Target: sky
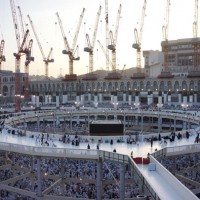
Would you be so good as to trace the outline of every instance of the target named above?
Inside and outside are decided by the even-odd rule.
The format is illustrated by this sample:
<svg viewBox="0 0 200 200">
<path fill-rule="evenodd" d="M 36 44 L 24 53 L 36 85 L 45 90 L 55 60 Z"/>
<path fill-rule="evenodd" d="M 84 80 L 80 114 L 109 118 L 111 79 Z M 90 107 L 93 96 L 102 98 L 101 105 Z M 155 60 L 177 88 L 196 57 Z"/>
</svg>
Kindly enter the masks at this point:
<svg viewBox="0 0 200 200">
<path fill-rule="evenodd" d="M 29 28 L 30 32 L 30 36 L 33 40 L 33 48 L 32 53 L 36 61 L 30 63 L 29 72 L 30 75 L 44 75 L 45 69 L 42 56 L 28 20 L 27 14 L 29 14 L 33 22 L 39 39 L 46 57 L 53 46 L 53 53 L 54 63 L 49 63 L 49 76 L 59 77 L 69 73 L 69 69 L 68 56 L 63 54 L 64 43 L 56 15 L 54 14 L 58 12 L 62 22 L 66 36 L 71 47 L 82 9 L 85 8 L 85 11 L 77 42 L 79 46 L 79 51 L 80 61 L 74 61 L 74 73 L 80 75 L 88 72 L 89 58 L 89 54 L 82 50 L 87 46 L 85 35 L 87 32 L 90 36 L 90 40 L 92 40 L 96 17 L 100 4 L 102 7 L 100 19 L 96 40 L 100 40 L 105 49 L 105 0 L 19 0 L 15 0 L 15 5 L 20 7 L 22 12 L 24 24 L 29 24 L 24 28 Z M 109 29 L 114 32 L 117 17 L 117 13 L 120 3 L 122 7 L 118 33 L 116 56 L 116 64 L 117 69 L 122 69 L 125 64 L 127 68 L 136 67 L 136 51 L 132 47 L 134 40 L 134 27 L 139 29 L 141 20 L 142 8 L 144 0 L 108 0 L 109 22 Z M 166 4 L 166 0 L 147 0 L 146 13 L 144 23 L 142 41 L 142 50 L 161 50 L 162 32 L 162 27 L 165 23 Z M 194 4 L 195 0 L 171 0 L 169 26 L 169 40 L 174 40 L 184 38 L 191 38 L 193 35 L 192 25 L 194 20 Z M 15 34 L 10 4 L 10 0 L 0 0 L 0 40 L 5 39 L 5 53 L 6 61 L 2 65 L 2 69 L 15 71 L 15 59 L 12 53 L 17 52 L 17 44 L 15 38 Z M 94 48 L 94 70 L 106 69 L 106 62 L 105 55 L 96 41 Z M 24 72 L 24 55 L 21 60 L 21 72 Z M 18 23 L 20 24 L 18 16 Z"/>
</svg>

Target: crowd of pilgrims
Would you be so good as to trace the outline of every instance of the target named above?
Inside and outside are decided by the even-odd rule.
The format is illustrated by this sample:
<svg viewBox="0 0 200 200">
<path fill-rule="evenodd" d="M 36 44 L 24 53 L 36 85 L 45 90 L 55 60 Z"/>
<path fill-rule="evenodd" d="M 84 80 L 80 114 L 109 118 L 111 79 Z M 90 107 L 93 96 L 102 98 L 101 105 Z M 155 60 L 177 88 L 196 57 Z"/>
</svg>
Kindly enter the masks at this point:
<svg viewBox="0 0 200 200">
<path fill-rule="evenodd" d="M 48 188 L 62 176 L 64 177 L 63 181 L 56 185 L 48 194 L 49 195 L 72 197 L 76 198 L 95 199 L 97 193 L 96 189 L 97 169 L 97 164 L 95 161 L 66 159 L 63 161 L 60 159 L 41 158 L 41 163 L 42 185 L 42 191 Z M 0 182 L 11 179 L 17 176 L 25 175 L 26 173 L 30 172 L 31 166 L 31 162 L 34 162 L 33 172 L 22 178 L 15 181 L 13 180 L 8 183 L 8 185 L 21 189 L 34 192 L 36 193 L 38 188 L 37 181 L 37 160 L 32 161 L 30 156 L 17 153 L 13 153 L 9 152 L 6 156 L 3 152 L 0 155 Z M 120 193 L 118 184 L 120 177 L 120 163 L 103 162 L 102 178 L 103 182 L 103 199 L 118 199 Z M 127 164 L 125 167 L 125 198 L 131 198 L 136 197 L 139 193 L 139 187 L 138 183 L 133 181 L 133 178 L 131 178 L 131 172 Z M 22 196 L 14 193 L 3 190 L 0 190 L 0 199 L 3 200 L 19 200 L 28 200 L 32 198 Z M 64 166 L 64 173 L 62 174 L 61 166 Z"/>
<path fill-rule="evenodd" d="M 200 153 L 191 153 L 193 154 L 178 155 L 170 157 L 163 157 L 162 159 L 158 159 L 162 165 L 177 177 L 188 189 L 193 190 L 199 188 L 198 186 L 200 183 Z M 178 177 L 182 176 L 185 178 L 187 178 L 183 180 Z M 193 182 L 190 181 L 190 180 L 194 181 L 194 185 Z M 196 196 L 200 197 L 200 194 Z"/>
</svg>

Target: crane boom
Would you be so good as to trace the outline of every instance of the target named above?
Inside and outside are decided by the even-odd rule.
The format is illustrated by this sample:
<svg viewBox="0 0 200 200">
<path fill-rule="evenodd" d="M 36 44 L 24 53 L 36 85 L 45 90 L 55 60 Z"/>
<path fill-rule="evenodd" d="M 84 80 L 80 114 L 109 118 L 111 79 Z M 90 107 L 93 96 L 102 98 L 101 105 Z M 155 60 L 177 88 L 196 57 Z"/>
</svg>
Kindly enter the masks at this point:
<svg viewBox="0 0 200 200">
<path fill-rule="evenodd" d="M 169 23 L 170 7 L 170 0 L 167 0 L 166 3 L 167 3 L 166 6 L 166 12 L 165 25 L 162 27 L 163 31 L 163 38 L 165 42 L 164 51 L 164 71 L 169 71 L 168 62 L 168 37 Z"/>
<path fill-rule="evenodd" d="M 146 0 L 144 0 L 144 3 L 142 8 L 142 12 L 140 24 L 139 34 L 138 35 L 138 31 L 136 27 L 134 30 L 135 43 L 131 46 L 136 49 L 137 54 L 136 58 L 137 56 L 136 69 L 137 73 L 141 73 L 141 49 L 142 39 L 143 31 L 144 23 L 146 8 L 146 2 L 147 4 Z"/>
<path fill-rule="evenodd" d="M 108 7 L 108 0 L 105 0 L 105 31 L 106 39 L 105 37 L 106 47 L 109 45 L 109 22 Z M 109 52 L 107 48 L 106 49 L 106 70 L 109 71 Z"/>
<path fill-rule="evenodd" d="M 115 28 L 115 35 L 114 42 L 116 46 L 118 36 L 119 24 L 121 12 L 121 7 L 122 9 L 121 3 L 118 10 L 118 11 L 116 23 Z"/>
<path fill-rule="evenodd" d="M 20 47 L 20 36 L 18 24 L 17 15 L 16 11 L 15 6 L 14 0 L 10 0 L 11 9 L 12 13 L 13 22 L 14 26 L 16 39 L 18 51 L 19 51 Z"/>
<path fill-rule="evenodd" d="M 46 58 L 42 47 L 37 34 L 32 20 L 31 19 L 29 15 L 27 15 L 28 18 L 31 26 L 36 39 L 38 45 L 43 58 L 44 61 Z"/>
<path fill-rule="evenodd" d="M 76 52 L 78 48 L 79 47 L 75 48 L 78 36 L 80 30 L 81 24 L 84 14 L 85 9 L 84 7 L 80 16 L 79 21 L 76 32 L 75 31 L 75 36 L 74 36 L 72 48 L 71 49 L 67 40 L 67 36 L 66 38 L 62 24 L 62 22 L 59 16 L 58 12 L 56 13 L 58 20 L 60 28 L 64 42 L 65 48 L 65 50 L 63 50 L 63 54 L 68 54 L 69 60 L 69 80 L 75 80 L 76 75 L 73 74 L 73 62 L 74 60 L 78 60 L 80 59 L 79 57 L 75 57 L 74 55 Z"/>
<path fill-rule="evenodd" d="M 82 13 L 81 13 L 77 27 L 73 41 L 72 47 L 72 51 L 74 51 L 76 44 L 80 29 L 83 17 L 84 16 L 85 8 L 83 8 Z"/>
<path fill-rule="evenodd" d="M 98 26 L 101 13 L 101 8 L 103 7 L 99 6 L 99 10 L 98 10 L 95 22 L 95 26 L 93 34 L 92 42 L 91 45 L 93 49 L 95 44 L 97 34 Z"/>
<path fill-rule="evenodd" d="M 64 39 L 64 43 L 66 51 L 70 51 L 70 47 L 66 36 L 65 35 L 63 27 L 62 22 L 59 16 L 58 12 L 57 11 L 56 15 L 58 19 L 59 24 L 63 39 Z"/>
<path fill-rule="evenodd" d="M 113 32 L 111 31 L 109 32 L 111 43 L 111 44 L 106 47 L 110 50 L 112 50 L 112 72 L 116 72 L 116 47 L 118 32 L 119 27 L 119 23 L 121 12 L 121 3 L 120 5 L 117 13 L 117 17 L 115 29 L 115 35 L 113 38 Z"/>
<path fill-rule="evenodd" d="M 106 50 L 105 49 L 99 40 L 97 40 L 97 41 L 103 52 L 106 58 L 107 60 L 108 58 L 107 62 L 111 65 L 112 65 L 112 61 L 107 57 L 106 56 Z"/>
<path fill-rule="evenodd" d="M 85 52 L 89 52 L 89 73 L 92 73 L 93 71 L 93 66 L 94 68 L 93 64 L 94 60 L 93 62 L 93 51 L 95 43 L 97 33 L 99 21 L 100 16 L 101 12 L 101 6 L 100 6 L 98 11 L 97 14 L 95 22 L 94 32 L 93 33 L 92 43 L 91 44 L 89 36 L 90 35 L 86 34 L 86 39 L 88 47 L 85 47 L 84 50 Z"/>
<path fill-rule="evenodd" d="M 22 39 L 24 37 L 25 33 L 24 29 L 23 20 L 22 14 L 20 6 L 17 7 L 19 12 L 20 22 L 22 34 Z"/>
<path fill-rule="evenodd" d="M 0 47 L 0 71 L 1 69 L 1 63 L 5 61 L 5 56 L 3 54 L 5 41 L 3 40 L 1 40 Z"/>
</svg>

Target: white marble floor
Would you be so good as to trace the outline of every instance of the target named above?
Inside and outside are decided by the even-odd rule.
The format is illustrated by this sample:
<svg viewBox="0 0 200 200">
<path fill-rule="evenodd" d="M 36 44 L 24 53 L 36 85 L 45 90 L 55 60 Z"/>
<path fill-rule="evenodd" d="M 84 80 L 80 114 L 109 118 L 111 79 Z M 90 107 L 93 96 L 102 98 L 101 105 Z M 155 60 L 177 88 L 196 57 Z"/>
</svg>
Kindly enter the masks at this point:
<svg viewBox="0 0 200 200">
<path fill-rule="evenodd" d="M 154 141 L 153 143 L 153 147 L 151 148 L 150 142 L 145 142 L 147 141 L 140 142 L 137 144 L 118 143 L 114 140 L 113 146 L 109 144 L 111 143 L 101 143 L 100 146 L 100 150 L 113 151 L 115 148 L 117 152 L 123 154 L 130 155 L 130 152 L 133 151 L 133 156 L 135 157 L 139 156 L 146 157 L 147 153 L 151 153 L 155 151 L 155 149 L 160 150 L 160 149 L 165 147 L 180 146 L 190 144 L 194 144 L 194 139 L 195 141 L 196 134 L 194 134 L 188 139 L 184 138 L 180 140 L 177 140 L 177 139 L 173 142 L 169 142 L 169 139 L 167 145 L 161 145 L 159 141 Z M 35 143 L 35 139 L 27 137 L 21 137 L 19 136 L 6 133 L 0 133 L 0 142 L 5 142 L 19 144 L 33 146 L 37 146 L 39 145 Z M 65 144 L 59 141 L 55 141 L 56 146 L 60 148 L 65 148 L 86 149 L 88 144 L 88 143 L 82 143 L 81 142 L 79 146 L 75 146 L 71 144 Z M 97 145 L 96 143 L 90 143 L 89 142 L 91 150 L 92 149 L 96 149 Z M 47 148 L 49 147 L 44 147 Z"/>
</svg>

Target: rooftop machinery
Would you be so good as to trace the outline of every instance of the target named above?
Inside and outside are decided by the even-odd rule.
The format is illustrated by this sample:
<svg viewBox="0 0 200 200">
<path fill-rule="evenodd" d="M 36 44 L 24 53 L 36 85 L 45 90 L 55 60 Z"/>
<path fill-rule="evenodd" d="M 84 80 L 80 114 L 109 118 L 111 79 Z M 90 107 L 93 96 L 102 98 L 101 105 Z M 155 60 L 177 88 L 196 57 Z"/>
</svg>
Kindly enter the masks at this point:
<svg viewBox="0 0 200 200">
<path fill-rule="evenodd" d="M 43 60 L 45 64 L 45 77 L 47 80 L 49 76 L 48 69 L 48 64 L 54 62 L 54 59 L 52 57 L 53 48 L 50 48 L 50 49 L 49 53 L 47 57 L 45 55 L 42 47 L 37 34 L 32 20 L 31 19 L 29 15 L 27 15 L 28 18 L 32 28 L 34 34 L 38 45 L 43 58 Z"/>
<path fill-rule="evenodd" d="M 135 39 L 135 43 L 131 46 L 135 49 L 136 49 L 137 53 L 137 57 L 136 74 L 135 72 L 131 78 L 133 79 L 140 78 L 145 78 L 145 74 L 141 72 L 141 51 L 142 37 L 143 33 L 144 21 L 146 9 L 146 2 L 147 4 L 146 0 L 144 0 L 144 2 L 142 10 L 141 20 L 140 25 L 139 33 L 138 35 L 138 31 L 135 27 L 134 31 Z"/>
<path fill-rule="evenodd" d="M 4 63 L 6 60 L 5 56 L 4 55 L 4 47 L 5 41 L 3 40 L 1 40 L 0 47 L 0 74 L 2 69 L 2 65 L 1 65 L 3 61 Z M 0 77 L 0 97 L 2 95 L 1 84 L 1 74 Z"/>
<path fill-rule="evenodd" d="M 165 24 L 162 28 L 163 34 L 163 40 L 162 45 L 164 49 L 164 69 L 158 77 L 159 78 L 172 78 L 175 76 L 173 75 L 172 75 L 169 69 L 168 56 L 169 56 L 168 53 L 168 36 L 169 24 L 170 8 L 170 4 L 171 6 L 170 0 L 166 0 L 166 11 Z"/>
<path fill-rule="evenodd" d="M 117 18 L 115 28 L 115 34 L 113 37 L 113 33 L 111 30 L 109 33 L 111 44 L 108 45 L 107 48 L 112 51 L 112 71 L 110 74 L 109 72 L 107 76 L 105 76 L 105 79 L 112 80 L 110 79 L 114 79 L 116 80 L 121 78 L 121 75 L 120 74 L 116 72 L 116 47 L 118 35 L 119 25 L 120 18 L 121 12 L 121 8 L 122 8 L 121 4 L 120 4 L 117 15 Z"/>
<path fill-rule="evenodd" d="M 73 73 L 73 61 L 76 60 L 80 60 L 80 58 L 79 56 L 75 57 L 75 53 L 78 52 L 78 46 L 75 48 L 77 40 L 81 25 L 85 10 L 85 8 L 83 8 L 83 9 L 80 16 L 79 21 L 75 34 L 71 48 L 69 44 L 66 36 L 65 35 L 61 20 L 58 13 L 56 13 L 58 20 L 62 35 L 64 42 L 65 48 L 66 49 L 62 51 L 63 54 L 67 54 L 69 58 L 69 75 L 65 75 L 65 78 L 63 78 L 63 81 L 76 81 L 77 79 L 77 75 Z"/>
<path fill-rule="evenodd" d="M 198 38 L 198 0 L 195 0 L 194 16 L 193 29 L 193 46 L 194 50 L 193 65 L 193 70 L 188 73 L 188 77 L 192 78 L 199 77 L 200 77 L 199 62 L 198 50 L 199 48 L 200 42 Z"/>
<path fill-rule="evenodd" d="M 86 33 L 87 47 L 84 48 L 84 51 L 89 53 L 89 74 L 87 74 L 84 78 L 83 76 L 83 80 L 97 80 L 97 75 L 93 73 L 94 66 L 93 65 L 94 61 L 93 63 L 93 55 L 94 47 L 96 39 L 98 27 L 100 15 L 101 13 L 101 6 L 100 6 L 98 11 L 97 14 L 95 22 L 94 33 L 93 32 L 92 44 L 90 41 L 89 35 L 87 34 Z"/>
<path fill-rule="evenodd" d="M 10 0 L 11 9 L 13 21 L 13 25 L 14 25 L 16 39 L 18 52 L 13 54 L 15 57 L 15 110 L 16 112 L 20 112 L 21 110 L 21 90 L 20 79 L 21 57 L 24 54 L 29 54 L 28 49 L 25 44 L 26 44 L 27 39 L 29 34 L 29 32 L 28 28 L 24 34 L 24 35 L 22 43 L 20 43 L 20 38 L 19 27 L 18 23 L 16 10 L 15 7 L 14 0 Z"/>
</svg>

